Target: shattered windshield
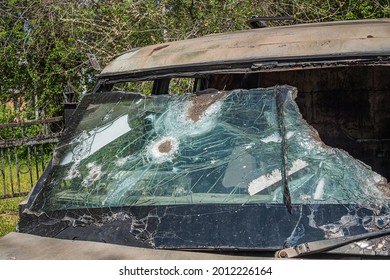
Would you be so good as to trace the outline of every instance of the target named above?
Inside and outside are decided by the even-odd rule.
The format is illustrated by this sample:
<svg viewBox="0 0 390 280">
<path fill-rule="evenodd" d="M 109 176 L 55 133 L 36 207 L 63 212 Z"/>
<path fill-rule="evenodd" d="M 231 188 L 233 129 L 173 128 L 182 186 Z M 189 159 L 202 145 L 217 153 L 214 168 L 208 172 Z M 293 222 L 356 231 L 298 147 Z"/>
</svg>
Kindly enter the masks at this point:
<svg viewBox="0 0 390 280">
<path fill-rule="evenodd" d="M 53 158 L 53 170 L 47 179 L 40 202 L 35 205 L 35 209 L 46 210 L 133 206 L 214 204 L 283 204 L 286 187 L 292 204 L 330 204 L 387 205 L 390 194 L 386 179 L 373 171 L 370 167 L 352 157 L 345 151 L 327 146 L 321 140 L 318 134 L 302 117 L 294 100 L 297 93 L 295 88 L 286 86 L 263 89 L 221 91 L 210 93 L 150 96 L 122 92 L 93 94 L 84 99 L 76 113 L 77 121 L 57 149 Z"/>
</svg>

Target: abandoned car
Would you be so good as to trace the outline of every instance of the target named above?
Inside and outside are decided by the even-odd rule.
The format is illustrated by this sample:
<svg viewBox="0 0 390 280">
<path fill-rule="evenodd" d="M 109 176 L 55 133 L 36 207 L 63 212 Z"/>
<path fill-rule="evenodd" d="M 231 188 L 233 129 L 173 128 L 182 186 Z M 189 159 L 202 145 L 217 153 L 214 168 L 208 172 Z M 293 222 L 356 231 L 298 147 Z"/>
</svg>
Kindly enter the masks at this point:
<svg viewBox="0 0 390 280">
<path fill-rule="evenodd" d="M 133 49 L 117 57 L 104 68 L 91 94 L 85 95 L 72 117 L 70 127 L 65 131 L 49 165 L 31 193 L 20 218 L 19 231 L 36 235 L 66 239 L 86 240 L 157 249 L 177 249 L 263 256 L 292 257 L 314 254 L 321 255 L 390 256 L 390 157 L 390 19 L 376 19 L 262 28 L 208 36 Z"/>
</svg>

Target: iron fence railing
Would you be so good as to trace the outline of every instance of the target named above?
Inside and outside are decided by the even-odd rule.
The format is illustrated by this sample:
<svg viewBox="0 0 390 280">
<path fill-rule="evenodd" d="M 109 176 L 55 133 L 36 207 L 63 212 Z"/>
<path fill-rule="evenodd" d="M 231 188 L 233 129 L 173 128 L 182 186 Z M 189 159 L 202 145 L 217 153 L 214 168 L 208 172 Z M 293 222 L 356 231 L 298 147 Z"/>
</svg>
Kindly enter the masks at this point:
<svg viewBox="0 0 390 280">
<path fill-rule="evenodd" d="M 52 155 L 52 153 L 58 141 L 63 129 L 63 117 L 57 117 L 53 118 L 48 118 L 40 120 L 14 123 L 0 124 L 0 199 L 22 196 L 26 196 L 35 184 L 44 170 Z"/>
</svg>

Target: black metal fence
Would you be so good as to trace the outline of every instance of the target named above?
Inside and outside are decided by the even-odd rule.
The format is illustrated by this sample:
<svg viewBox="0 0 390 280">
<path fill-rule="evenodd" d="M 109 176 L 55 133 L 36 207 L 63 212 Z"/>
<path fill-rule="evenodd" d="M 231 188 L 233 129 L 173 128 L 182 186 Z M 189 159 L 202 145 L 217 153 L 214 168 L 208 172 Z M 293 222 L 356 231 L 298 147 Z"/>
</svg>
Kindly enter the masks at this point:
<svg viewBox="0 0 390 280">
<path fill-rule="evenodd" d="M 63 117 L 55 117 L 34 121 L 30 121 L 15 123 L 0 124 L 0 199 L 8 198 L 27 195 L 28 193 L 35 184 L 45 168 L 50 159 L 64 127 L 63 122 Z"/>
</svg>

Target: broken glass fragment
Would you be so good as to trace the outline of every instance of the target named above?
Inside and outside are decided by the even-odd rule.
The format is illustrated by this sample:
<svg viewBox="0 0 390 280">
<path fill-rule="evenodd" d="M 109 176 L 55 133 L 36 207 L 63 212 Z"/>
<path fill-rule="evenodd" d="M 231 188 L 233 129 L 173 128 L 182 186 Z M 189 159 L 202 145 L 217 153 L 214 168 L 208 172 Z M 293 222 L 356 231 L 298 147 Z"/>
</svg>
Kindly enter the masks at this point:
<svg viewBox="0 0 390 280">
<path fill-rule="evenodd" d="M 37 201 L 34 209 L 46 211 L 50 210 L 148 205 L 203 204 L 247 204 L 260 203 L 283 204 L 282 169 L 286 171 L 287 183 L 293 204 L 353 204 L 368 205 L 388 203 L 390 192 L 386 179 L 374 172 L 366 165 L 350 156 L 347 152 L 326 146 L 320 139 L 317 132 L 303 119 L 295 102 L 296 90 L 288 86 L 277 88 L 283 96 L 282 110 L 284 133 L 279 127 L 276 88 L 228 91 L 209 94 L 185 94 L 173 96 L 142 96 L 137 94 L 118 92 L 112 101 L 103 93 L 98 93 L 88 99 L 77 126 L 64 139 L 57 150 L 52 172 L 44 184 L 41 194 L 43 198 Z M 323 230 L 329 236 L 340 236 L 350 225 L 343 222 L 317 226 L 313 220 L 311 225 Z M 388 224 L 388 215 L 375 221 L 380 227 Z M 299 237 L 305 232 L 298 226 L 291 240 Z M 283 149 L 287 160 L 283 160 Z"/>
</svg>

